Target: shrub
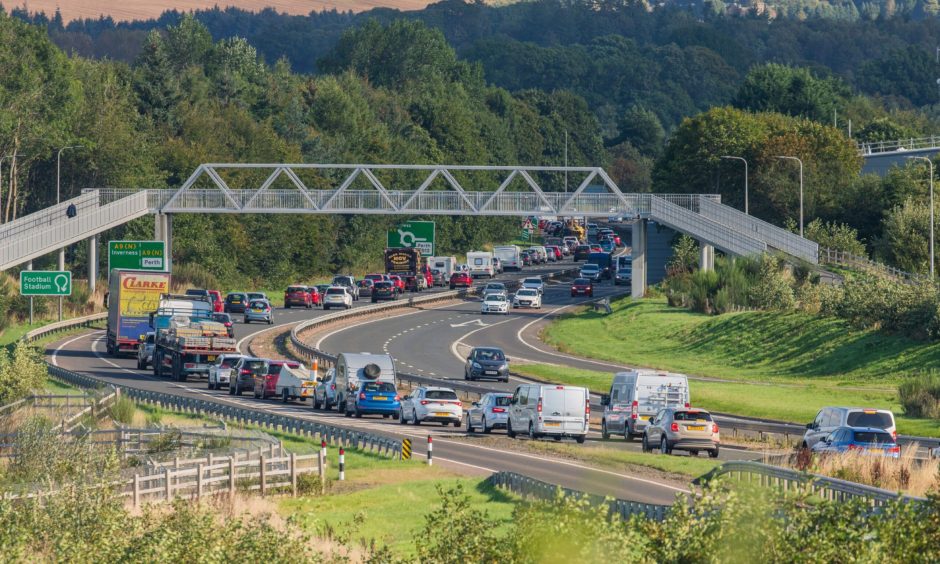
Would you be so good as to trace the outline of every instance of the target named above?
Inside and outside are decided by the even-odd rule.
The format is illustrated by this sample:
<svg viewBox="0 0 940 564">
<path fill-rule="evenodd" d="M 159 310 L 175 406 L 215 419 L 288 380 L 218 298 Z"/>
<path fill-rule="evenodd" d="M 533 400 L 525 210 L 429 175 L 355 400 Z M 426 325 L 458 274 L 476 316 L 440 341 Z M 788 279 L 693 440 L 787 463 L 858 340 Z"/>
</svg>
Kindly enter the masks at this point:
<svg viewBox="0 0 940 564">
<path fill-rule="evenodd" d="M 932 373 L 919 376 L 908 380 L 901 383 L 898 388 L 900 402 L 905 414 L 911 417 L 924 418 L 940 418 L 940 375 Z"/>
<path fill-rule="evenodd" d="M 128 425 L 132 423 L 136 407 L 135 403 L 126 397 L 120 396 L 109 409 L 109 415 L 113 420 L 123 424 Z"/>
<path fill-rule="evenodd" d="M 789 282 L 782 273 L 780 260 L 769 255 L 763 255 L 759 274 L 757 280 L 750 293 L 750 300 L 754 307 L 766 310 L 789 310 L 795 308 L 795 301 L 793 289 Z"/>
<path fill-rule="evenodd" d="M 40 352 L 37 348 L 20 341 L 14 347 L 12 353 L 6 348 L 0 348 L 0 404 L 6 404 L 26 396 L 34 390 L 41 389 L 45 382 L 48 373 Z"/>
<path fill-rule="evenodd" d="M 185 263 L 181 264 L 174 264 L 173 269 L 173 280 L 175 286 L 185 286 L 202 288 L 207 289 L 216 289 L 220 287 L 219 281 L 216 276 L 202 265 L 198 263 Z"/>
<path fill-rule="evenodd" d="M 462 484 L 458 484 L 455 488 L 446 490 L 438 485 L 438 492 L 441 498 L 441 505 L 425 516 L 425 524 L 423 530 L 418 533 L 416 545 L 420 562 L 496 562 L 505 559 L 505 553 L 490 521 L 489 515 L 484 511 L 473 509 L 469 498 L 464 492 Z"/>
<path fill-rule="evenodd" d="M 155 438 L 147 443 L 147 453 L 153 454 L 177 451 L 181 446 L 182 436 L 180 431 L 176 430 L 166 430 Z"/>
<path fill-rule="evenodd" d="M 806 225 L 805 232 L 806 238 L 818 243 L 820 247 L 845 252 L 859 256 L 867 256 L 865 245 L 858 238 L 858 231 L 846 224 L 831 222 L 824 222 L 817 218 Z"/>
</svg>

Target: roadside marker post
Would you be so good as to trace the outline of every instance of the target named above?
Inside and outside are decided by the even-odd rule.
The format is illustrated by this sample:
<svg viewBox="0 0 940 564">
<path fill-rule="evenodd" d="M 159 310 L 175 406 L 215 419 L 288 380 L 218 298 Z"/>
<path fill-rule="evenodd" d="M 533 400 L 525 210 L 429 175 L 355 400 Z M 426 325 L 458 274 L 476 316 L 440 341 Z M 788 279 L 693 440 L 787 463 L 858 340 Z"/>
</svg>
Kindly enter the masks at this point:
<svg viewBox="0 0 940 564">
<path fill-rule="evenodd" d="M 410 438 L 403 438 L 402 441 L 401 456 L 401 460 L 410 460 L 412 455 L 412 444 Z"/>
<path fill-rule="evenodd" d="M 430 466 L 433 464 L 433 449 L 432 436 L 428 434 L 427 443 L 427 465 Z"/>
<path fill-rule="evenodd" d="M 343 447 L 340 447 L 339 452 L 339 481 L 345 481 L 345 452 Z"/>
</svg>

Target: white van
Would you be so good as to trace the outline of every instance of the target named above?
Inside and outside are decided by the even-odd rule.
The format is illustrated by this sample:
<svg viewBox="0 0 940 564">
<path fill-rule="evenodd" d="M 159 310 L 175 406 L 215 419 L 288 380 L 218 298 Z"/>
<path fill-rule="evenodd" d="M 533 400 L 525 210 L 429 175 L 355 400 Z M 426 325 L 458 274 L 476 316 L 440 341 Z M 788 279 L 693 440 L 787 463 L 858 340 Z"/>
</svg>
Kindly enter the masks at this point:
<svg viewBox="0 0 940 564">
<path fill-rule="evenodd" d="M 439 256 L 441 257 L 429 257 L 426 259 L 426 263 L 430 269 L 434 270 L 435 269 L 441 271 L 445 276 L 445 280 L 449 281 L 453 273 L 457 271 L 457 261 L 455 257 Z"/>
<path fill-rule="evenodd" d="M 521 270 L 523 266 L 520 247 L 513 245 L 501 246 L 494 247 L 494 254 L 500 261 L 504 270 Z"/>
<path fill-rule="evenodd" d="M 631 370 L 615 374 L 609 393 L 603 396 L 601 402 L 604 407 L 602 419 L 602 437 L 607 438 L 614 434 L 621 435 L 627 440 L 641 436 L 649 423 L 649 419 L 661 409 L 668 407 L 690 407 L 690 397 L 687 376 L 679 374 L 650 370 Z"/>
<path fill-rule="evenodd" d="M 346 394 L 355 392 L 362 380 L 375 381 L 386 381 L 395 384 L 396 374 L 394 362 L 391 356 L 387 354 L 355 353 L 340 353 L 336 361 L 334 378 L 335 392 L 335 404 L 338 411 L 342 413 L 346 405 Z"/>
<path fill-rule="evenodd" d="M 491 279 L 495 274 L 495 268 L 493 262 L 493 253 L 480 251 L 472 251 L 467 253 L 467 262 L 469 266 L 470 275 L 475 278 L 485 276 Z"/>
<path fill-rule="evenodd" d="M 538 438 L 544 436 L 559 437 L 574 437 L 578 443 L 583 443 L 589 430 L 590 406 L 588 389 L 581 387 L 554 385 L 527 385 L 518 385 L 511 399 L 507 427 L 508 436 L 512 438 L 521 433 L 528 434 L 530 438 Z"/>
</svg>

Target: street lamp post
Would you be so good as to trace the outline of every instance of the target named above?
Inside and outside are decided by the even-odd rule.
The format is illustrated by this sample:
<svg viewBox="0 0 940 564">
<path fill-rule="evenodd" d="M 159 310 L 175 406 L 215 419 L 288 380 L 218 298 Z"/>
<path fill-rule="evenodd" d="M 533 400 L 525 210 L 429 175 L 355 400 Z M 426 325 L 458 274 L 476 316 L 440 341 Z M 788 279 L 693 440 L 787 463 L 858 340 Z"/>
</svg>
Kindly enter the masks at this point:
<svg viewBox="0 0 940 564">
<path fill-rule="evenodd" d="M 804 237 L 804 196 L 803 173 L 803 163 L 800 158 L 792 156 L 776 156 L 780 159 L 794 160 L 799 163 L 800 171 L 800 182 L 799 205 L 800 209 L 799 216 L 800 236 Z"/>
<path fill-rule="evenodd" d="M 925 156 L 913 156 L 906 158 L 910 159 L 923 160 L 927 162 L 929 166 L 929 194 L 930 216 L 929 243 L 930 265 L 930 273 L 932 282 L 935 274 L 935 268 L 934 247 L 935 243 L 934 220 L 934 183 L 933 178 L 934 176 L 933 163 L 931 159 Z"/>
<path fill-rule="evenodd" d="M 567 169 L 568 165 L 568 133 L 566 128 L 564 134 L 564 138 L 565 142 L 564 147 L 564 164 L 565 168 L 564 179 L 565 192 L 568 193 L 568 173 Z"/>
<path fill-rule="evenodd" d="M 739 160 L 743 162 L 745 171 L 744 180 L 744 184 L 745 214 L 749 215 L 748 194 L 748 164 L 745 158 L 741 157 L 733 156 L 722 156 L 721 159 L 728 159 Z"/>
<path fill-rule="evenodd" d="M 78 148 L 82 145 L 74 145 L 72 146 L 66 146 L 58 149 L 57 156 L 57 172 L 56 195 L 56 204 L 60 203 L 60 187 L 61 165 L 61 153 L 65 150 L 73 148 Z"/>
</svg>

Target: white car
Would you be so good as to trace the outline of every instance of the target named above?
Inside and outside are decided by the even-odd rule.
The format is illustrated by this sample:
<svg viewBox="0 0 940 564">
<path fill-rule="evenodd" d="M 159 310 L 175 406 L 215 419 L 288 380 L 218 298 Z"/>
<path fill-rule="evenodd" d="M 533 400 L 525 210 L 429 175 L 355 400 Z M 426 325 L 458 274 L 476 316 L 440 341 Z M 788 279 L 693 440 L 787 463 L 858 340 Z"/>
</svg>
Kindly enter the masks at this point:
<svg viewBox="0 0 940 564">
<path fill-rule="evenodd" d="M 579 276 L 596 282 L 600 281 L 601 275 L 601 271 L 599 265 L 591 263 L 583 265 L 580 270 Z"/>
<path fill-rule="evenodd" d="M 410 422 L 415 425 L 425 422 L 438 422 L 445 426 L 449 423 L 456 427 L 460 427 L 463 420 L 463 406 L 454 390 L 440 387 L 419 387 L 401 400 L 399 416 L 399 422 L 403 424 Z"/>
<path fill-rule="evenodd" d="M 528 288 L 537 290 L 540 294 L 544 293 L 544 281 L 540 278 L 524 278 L 521 284 L 521 288 Z"/>
<path fill-rule="evenodd" d="M 537 290 L 530 288 L 523 288 L 518 290 L 514 296 L 512 304 L 514 308 L 527 307 L 538 309 L 541 309 L 542 305 L 542 296 Z"/>
<path fill-rule="evenodd" d="M 508 297 L 504 294 L 494 294 L 496 293 L 485 296 L 481 306 L 481 314 L 494 313 L 499 313 L 508 314 L 510 309 L 509 305 L 510 303 Z"/>
<path fill-rule="evenodd" d="M 323 299 L 323 309 L 328 310 L 332 308 L 337 308 L 350 309 L 352 306 L 353 298 L 344 286 L 332 286 L 326 289 Z"/>
<path fill-rule="evenodd" d="M 241 358 L 245 358 L 244 355 L 236 354 L 223 354 L 218 357 L 215 362 L 210 365 L 208 375 L 208 389 L 221 389 L 223 385 L 227 387 L 230 383 L 233 370 L 235 365 Z"/>
</svg>

